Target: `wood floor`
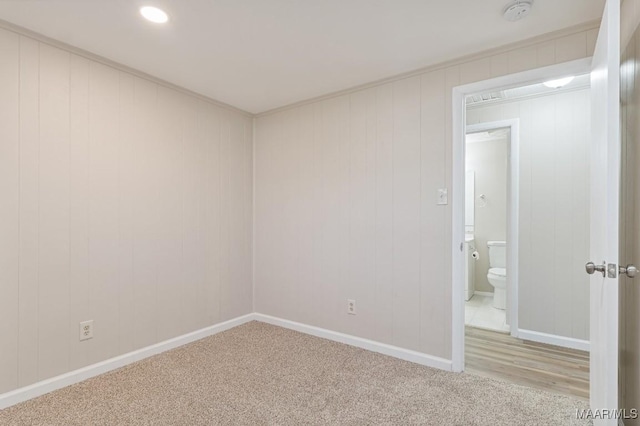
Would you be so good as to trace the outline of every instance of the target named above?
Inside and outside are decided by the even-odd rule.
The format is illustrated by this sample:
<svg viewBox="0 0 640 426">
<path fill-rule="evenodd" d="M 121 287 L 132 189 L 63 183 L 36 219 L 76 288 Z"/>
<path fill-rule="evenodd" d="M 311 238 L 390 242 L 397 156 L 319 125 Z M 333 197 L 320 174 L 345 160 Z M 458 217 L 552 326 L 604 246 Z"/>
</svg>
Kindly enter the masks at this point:
<svg viewBox="0 0 640 426">
<path fill-rule="evenodd" d="M 587 352 L 518 339 L 504 333 L 480 329 L 466 326 L 465 353 L 465 372 L 491 377 L 523 385 L 589 400 L 589 356 Z"/>
</svg>

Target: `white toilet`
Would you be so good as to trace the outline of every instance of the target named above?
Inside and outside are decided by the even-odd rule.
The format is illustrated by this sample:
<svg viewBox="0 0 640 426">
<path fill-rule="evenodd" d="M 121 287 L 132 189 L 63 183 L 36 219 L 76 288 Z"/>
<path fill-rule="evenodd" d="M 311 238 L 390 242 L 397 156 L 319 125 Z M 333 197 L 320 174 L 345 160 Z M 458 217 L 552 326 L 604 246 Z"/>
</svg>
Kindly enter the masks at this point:
<svg viewBox="0 0 640 426">
<path fill-rule="evenodd" d="M 494 287 L 493 306 L 498 309 L 506 309 L 506 241 L 488 241 L 489 261 L 489 268 L 487 278 L 490 284 Z"/>
</svg>

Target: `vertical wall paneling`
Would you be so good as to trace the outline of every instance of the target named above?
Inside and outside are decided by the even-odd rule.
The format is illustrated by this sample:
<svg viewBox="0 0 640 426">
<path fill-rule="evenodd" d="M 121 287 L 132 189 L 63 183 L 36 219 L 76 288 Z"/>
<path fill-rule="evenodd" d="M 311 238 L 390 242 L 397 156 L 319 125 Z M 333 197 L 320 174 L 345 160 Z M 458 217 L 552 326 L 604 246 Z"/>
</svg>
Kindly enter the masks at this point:
<svg viewBox="0 0 640 426">
<path fill-rule="evenodd" d="M 255 305 L 258 312 L 351 334 L 445 358 L 451 357 L 451 205 L 436 206 L 437 188 L 451 188 L 452 174 L 452 88 L 458 85 L 557 63 L 591 54 L 588 30 L 576 34 L 474 59 L 465 63 L 441 69 L 262 115 L 256 119 L 255 234 Z M 535 206 L 529 217 L 547 215 L 551 202 L 541 191 L 535 194 Z M 358 313 L 354 316 L 346 314 L 346 299 L 355 299 Z M 542 171 L 529 168 L 527 172 L 548 185 L 550 176 L 537 176 Z M 550 235 L 536 229 L 539 244 Z M 541 155 L 535 146 L 531 155 Z"/>
<path fill-rule="evenodd" d="M 59 49 L 40 44 L 40 135 L 39 194 L 40 200 L 39 231 L 39 307 L 38 311 L 39 327 L 39 379 L 62 373 L 68 370 L 69 360 L 69 349 L 66 338 L 69 321 L 69 261 L 70 247 L 69 243 L 70 217 L 69 213 L 70 193 L 69 156 L 69 74 L 70 54 Z"/>
<path fill-rule="evenodd" d="M 356 93 L 350 96 L 350 136 L 349 159 L 350 166 L 349 175 L 349 236 L 349 251 L 350 255 L 348 267 L 347 288 L 348 299 L 356 300 L 357 306 L 363 307 L 356 313 L 364 321 L 358 321 L 358 316 L 350 316 L 347 332 L 351 334 L 368 336 L 368 330 L 361 325 L 373 320 L 373 311 L 372 307 L 375 302 L 374 284 L 375 280 L 374 268 L 375 264 L 375 243 L 374 239 L 375 221 L 374 177 L 372 173 L 375 160 L 375 135 L 371 128 L 371 124 L 375 125 L 375 91 L 369 90 Z"/>
<path fill-rule="evenodd" d="M 420 113 L 420 76 L 395 82 L 393 86 L 393 138 L 394 142 L 393 161 L 393 326 L 394 345 L 417 350 L 420 322 L 420 232 L 420 205 L 421 191 L 420 168 L 421 164 Z"/>
<path fill-rule="evenodd" d="M 159 314 L 156 301 L 157 274 L 156 270 L 158 213 L 158 191 L 154 172 L 158 156 L 158 132 L 153 124 L 157 121 L 157 85 L 136 77 L 134 81 L 134 113 L 135 119 L 131 151 L 136 165 L 133 175 L 133 196 L 132 206 L 134 218 L 133 247 L 133 295 L 136 312 L 136 320 L 132 327 L 137 337 L 136 348 L 144 347 L 158 341 L 155 319 Z"/>
<path fill-rule="evenodd" d="M 428 218 L 436 217 L 441 220 L 445 214 L 445 208 L 434 203 L 437 189 L 446 186 L 444 161 L 435 164 L 434 158 L 445 159 L 445 100 L 446 96 L 445 85 L 445 71 L 439 70 L 421 76 L 421 128 L 429 130 L 421 132 L 421 193 L 420 238 L 421 247 L 420 272 L 421 288 L 425 288 L 431 279 L 445 280 L 446 272 L 443 268 L 433 268 L 433 265 L 445 263 L 446 255 L 442 248 L 445 243 L 446 231 L 438 222 Z M 445 299 L 445 288 L 438 288 L 431 292 L 423 291 L 420 295 L 420 351 L 425 352 L 431 348 L 444 347 L 444 329 L 434 320 L 443 316 L 443 304 L 438 301 Z"/>
<path fill-rule="evenodd" d="M 225 112 L 220 129 L 220 222 L 220 258 L 221 262 L 220 271 L 221 286 L 220 303 L 221 320 L 228 320 L 231 316 L 231 307 L 227 304 L 232 301 L 233 296 L 233 292 L 229 285 L 230 279 L 230 266 L 229 262 L 230 250 L 230 202 L 232 189 L 230 185 L 232 172 L 230 164 L 231 152 L 231 125 L 227 115 Z"/>
<path fill-rule="evenodd" d="M 278 204 L 269 202 L 278 184 L 275 178 L 268 181 L 262 181 L 255 178 L 255 200 L 256 206 L 264 206 L 258 215 L 256 211 L 254 236 L 255 240 L 275 242 L 277 231 L 275 221 L 275 214 Z M 275 255 L 275 250 L 265 250 L 255 254 L 255 269 L 260 271 L 266 281 L 273 283 L 273 287 L 266 288 L 262 287 L 255 287 L 255 307 L 258 312 L 274 312 L 275 306 L 274 300 L 279 292 L 272 274 L 273 259 Z M 261 127 L 261 144 L 255 146 L 256 160 L 260 158 L 260 162 L 256 161 L 255 170 L 257 176 L 267 175 L 274 176 L 276 169 L 273 156 L 277 153 L 272 142 L 276 139 L 279 115 L 275 115 L 273 120 Z"/>
<path fill-rule="evenodd" d="M 552 65 L 558 62 L 563 62 L 562 60 L 558 60 L 558 58 L 562 59 L 562 55 L 558 56 L 556 51 L 556 47 L 557 41 L 551 41 L 538 46 L 536 54 L 537 54 L 537 66 L 540 67 Z M 571 54 L 571 44 L 567 50 L 567 48 L 563 49 L 568 53 Z M 585 47 L 581 46 L 578 46 L 578 51 L 582 50 Z M 581 57 L 578 53 L 575 56 L 576 59 Z"/>
<path fill-rule="evenodd" d="M 184 291 L 181 279 L 181 266 L 182 250 L 180 214 L 182 206 L 183 151 L 182 128 L 182 120 L 184 116 L 184 104 L 180 94 L 173 90 L 158 86 L 158 111 L 160 123 L 157 152 L 158 162 L 156 171 L 158 191 L 158 212 L 160 227 L 158 231 L 158 253 L 156 301 L 159 313 L 157 325 L 158 339 L 165 340 L 179 335 L 182 318 L 181 304 Z"/>
<path fill-rule="evenodd" d="M 518 118 L 520 123 L 519 236 L 519 328 L 588 341 L 588 279 L 582 272 L 584 258 L 588 256 L 589 233 L 588 216 L 589 154 L 587 141 L 589 136 L 589 90 L 577 90 L 535 98 L 468 108 L 467 124 Z M 539 268 L 539 264 L 547 264 L 547 268 Z"/>
<path fill-rule="evenodd" d="M 474 285 L 476 291 L 493 292 L 495 288 L 488 282 L 487 273 L 489 266 L 489 250 L 487 246 L 487 241 L 498 240 L 507 241 L 507 214 L 508 208 L 507 199 L 508 177 L 508 137 L 504 135 L 490 140 L 467 143 L 465 153 L 465 169 L 473 171 L 476 197 L 482 194 L 486 196 L 487 205 L 475 208 L 474 227 L 474 246 L 479 254 L 479 259 L 473 262 L 475 274 Z"/>
<path fill-rule="evenodd" d="M 376 330 L 376 338 L 386 342 L 391 342 L 393 338 L 392 324 L 393 312 L 393 304 L 389 302 L 393 299 L 393 173 L 393 154 L 394 150 L 393 131 L 393 87 L 390 83 L 376 88 L 376 163 L 375 192 L 375 244 L 376 248 L 375 263 L 376 302 L 374 306 L 377 313 L 376 319 L 373 326 Z"/>
<path fill-rule="evenodd" d="M 203 203 L 206 198 L 206 181 L 205 177 L 206 169 L 206 153 L 203 134 L 203 122 L 198 110 L 199 102 L 191 99 L 185 101 L 182 126 L 183 140 L 183 153 L 182 162 L 183 178 L 181 212 L 182 242 L 181 246 L 182 270 L 182 280 L 183 284 L 181 309 L 183 316 L 182 332 L 200 328 L 205 325 L 206 305 L 205 273 L 206 255 L 204 243 L 206 217 Z"/>
<path fill-rule="evenodd" d="M 89 184 L 91 188 L 89 198 L 89 284 L 90 298 L 89 305 L 94 325 L 94 333 L 100 337 L 91 342 L 89 350 L 89 359 L 91 363 L 99 361 L 106 355 L 110 357 L 118 354 L 119 336 L 118 306 L 119 276 L 118 272 L 119 234 L 118 214 L 119 210 L 118 193 L 119 108 L 119 76 L 117 71 L 109 67 L 92 62 L 89 67 Z"/>
<path fill-rule="evenodd" d="M 531 47 L 520 49 L 515 50 L 508 53 L 508 73 L 515 73 L 535 68 L 537 65 L 537 46 L 531 46 Z"/>
<path fill-rule="evenodd" d="M 90 194 L 89 131 L 89 89 L 90 63 L 87 59 L 71 54 L 70 63 L 70 96 L 69 100 L 70 116 L 69 142 L 70 210 L 70 221 L 73 225 L 70 229 L 70 245 L 69 318 L 67 334 L 69 349 L 69 369 L 80 368 L 89 364 L 89 344 L 81 343 L 79 339 L 79 322 L 92 319 L 90 304 L 89 271 L 89 208 Z"/>
<path fill-rule="evenodd" d="M 563 37 L 556 41 L 556 61 L 559 63 L 566 62 L 588 56 L 587 49 L 587 31 L 578 33 Z"/>
<path fill-rule="evenodd" d="M 135 211 L 135 173 L 137 165 L 135 154 L 135 128 L 136 124 L 135 105 L 135 84 L 133 76 L 120 71 L 119 75 L 118 156 L 118 177 L 117 181 L 118 189 L 118 257 L 119 313 L 118 317 L 119 325 L 118 332 L 120 353 L 125 353 L 134 349 L 136 340 L 135 329 L 133 325 L 137 318 L 137 313 L 135 303 L 134 259 Z"/>
<path fill-rule="evenodd" d="M 453 88 L 460 84 L 460 74 L 459 67 L 455 66 L 445 70 L 445 142 L 444 157 L 443 161 L 445 169 L 445 174 L 443 178 L 444 188 L 452 188 L 452 171 L 453 145 L 450 141 L 452 140 L 453 125 L 452 110 L 452 99 L 451 95 Z M 444 262 L 443 267 L 447 271 L 451 271 L 452 258 L 451 251 L 451 243 L 452 215 L 451 204 L 449 200 L 448 205 L 440 206 L 442 222 L 447 233 L 442 246 L 444 253 Z M 444 346 L 441 350 L 442 356 L 446 359 L 451 358 L 451 337 L 451 326 L 440 327 L 444 342 Z M 452 318 L 452 303 L 443 303 L 441 307 L 442 311 L 443 317 L 448 319 Z M 443 286 L 444 295 L 443 299 L 447 301 L 452 301 L 452 285 Z M 450 279 L 450 273 L 448 272 L 445 276 L 448 282 Z M 422 131 L 428 131 L 427 128 Z M 451 323 L 447 320 L 447 324 Z"/>
<path fill-rule="evenodd" d="M 292 179 L 282 178 L 279 183 L 278 196 L 281 201 L 280 212 L 282 223 L 279 229 L 279 240 L 289 242 L 280 245 L 281 254 L 280 261 L 276 266 L 281 280 L 280 297 L 286 317 L 294 317 L 299 311 L 298 299 L 297 278 L 298 249 L 299 245 L 298 236 L 299 210 L 296 201 L 300 195 L 298 191 L 299 185 L 299 179 Z M 299 147 L 298 142 L 300 127 L 298 121 L 298 110 L 283 112 L 283 120 L 293 125 L 281 127 L 282 147 L 276 154 L 277 158 L 276 163 L 282 176 L 297 176 L 299 172 L 298 168 L 297 157 Z"/>
<path fill-rule="evenodd" d="M 206 225 L 206 237 L 205 241 L 206 251 L 206 263 L 205 278 L 208 283 L 206 294 L 206 302 L 207 319 L 210 324 L 221 320 L 221 297 L 222 293 L 221 286 L 221 273 L 222 267 L 221 248 L 221 212 L 223 204 L 221 194 L 221 115 L 217 107 L 208 105 L 203 112 L 203 129 L 208 142 L 206 148 L 206 164 L 205 169 L 207 193 L 205 200 L 205 207 L 206 215 L 209 219 Z"/>
<path fill-rule="evenodd" d="M 554 119 L 556 112 L 556 106 L 552 99 L 543 97 L 532 100 L 532 121 L 540 123 L 553 123 L 550 125 L 536 126 L 532 129 L 531 138 L 539 143 L 532 146 L 532 174 L 531 179 L 534 184 L 531 188 L 531 257 L 539 262 L 538 264 L 549 265 L 554 265 L 555 216 L 558 208 L 554 202 L 554 187 L 556 183 L 554 177 L 558 158 L 548 156 L 548 152 L 552 152 L 555 141 L 555 130 Z M 535 274 L 537 283 L 552 283 L 554 271 L 550 268 L 530 268 L 531 272 Z M 552 330 L 557 315 L 554 309 L 550 312 L 546 312 L 539 320 L 539 327 L 545 330 Z M 545 293 L 541 291 L 531 291 L 532 300 L 526 302 L 536 306 L 545 306 Z M 521 327 L 526 328 L 527 320 L 522 317 Z"/>
<path fill-rule="evenodd" d="M 575 132 L 572 136 L 574 151 L 571 155 L 573 162 L 573 175 L 572 180 L 575 190 L 572 191 L 573 197 L 573 208 L 574 215 L 572 223 L 574 230 L 572 234 L 573 244 L 571 248 L 572 257 L 570 270 L 575 272 L 572 276 L 572 291 L 576 301 L 572 306 L 572 318 L 577 318 L 584 314 L 583 306 L 589 306 L 589 292 L 585 290 L 584 277 L 581 273 L 584 265 L 584 257 L 588 255 L 588 249 L 590 242 L 590 210 L 580 206 L 590 204 L 590 180 L 584 177 L 590 175 L 590 149 L 584 149 L 584 141 L 588 141 L 590 137 L 590 115 L 579 113 L 579 106 L 590 105 L 590 92 L 586 91 L 577 95 L 574 114 Z M 572 336 L 583 336 L 584 340 L 589 338 L 589 321 L 583 320 L 581 321 L 572 321 L 573 326 L 572 331 Z"/>
<path fill-rule="evenodd" d="M 313 300 L 313 291 L 315 283 L 314 270 L 314 238 L 311 230 L 316 226 L 316 212 L 315 208 L 317 194 L 314 183 L 315 175 L 314 146 L 314 106 L 305 106 L 299 110 L 299 121 L 297 142 L 299 146 L 296 153 L 295 165 L 298 171 L 298 194 L 300 198 L 297 247 L 298 255 L 298 260 L 296 273 L 298 313 L 301 322 L 309 324 L 314 323 Z M 308 307 L 300 310 L 299 307 Z"/>
<path fill-rule="evenodd" d="M 215 324 L 252 311 L 252 118 L 56 47 L 0 29 L 0 282 L 0 392 L 8 391 Z M 94 338 L 79 341 L 79 322 L 94 320 Z"/>
<path fill-rule="evenodd" d="M 0 122 L 1 261 L 0 391 L 5 391 L 251 311 L 252 231 L 255 238 L 255 306 L 259 311 L 418 350 L 445 358 L 450 356 L 450 206 L 435 207 L 434 190 L 451 185 L 451 88 L 463 81 L 504 74 L 591 54 L 594 31 L 498 54 L 469 63 L 335 97 L 257 118 L 255 185 L 253 189 L 252 119 L 74 54 L 4 30 L 0 32 Z M 80 320 L 94 319 L 94 339 L 83 342 L 76 340 Z M 429 256 L 441 256 L 439 272 L 424 273 Z M 346 298 L 356 298 L 359 315 L 346 317 Z M 255 194 L 255 230 L 251 226 L 253 190 Z"/>
<path fill-rule="evenodd" d="M 249 184 L 249 177 L 245 157 L 248 153 L 245 139 L 248 135 L 245 130 L 245 123 L 243 118 L 238 116 L 229 116 L 229 140 L 228 147 L 229 163 L 228 212 L 229 235 L 228 242 L 229 264 L 229 280 L 234 283 L 243 282 L 250 282 L 251 276 L 246 272 L 251 269 L 245 256 L 249 254 L 245 246 L 247 242 L 246 233 L 249 229 L 247 225 L 250 219 L 246 214 L 247 200 L 246 194 L 251 191 Z M 226 314 L 228 318 L 236 317 L 251 308 L 251 293 L 246 290 L 250 287 L 243 285 L 230 286 L 231 291 L 228 300 L 223 304 L 228 310 Z"/>
<path fill-rule="evenodd" d="M 503 53 L 501 54 L 495 55 L 490 58 L 490 69 L 491 77 L 497 77 L 502 76 L 508 74 L 508 53 Z"/>
<path fill-rule="evenodd" d="M 20 37 L 20 170 L 20 228 L 20 276 L 18 304 L 19 313 L 18 336 L 18 385 L 23 386 L 36 382 L 38 378 L 38 329 L 39 245 L 38 217 L 39 213 L 39 163 L 40 143 L 39 120 L 39 46 L 37 42 L 25 37 Z M 1 93 L 10 93 L 3 89 Z M 3 125 L 3 129 L 10 128 Z"/>
<path fill-rule="evenodd" d="M 460 75 L 460 84 L 464 84 L 471 82 L 490 79 L 492 75 L 492 61 L 490 57 L 477 60 L 459 65 Z"/>
<path fill-rule="evenodd" d="M 575 200 L 576 194 L 581 194 L 577 191 L 573 192 L 573 179 L 576 174 L 575 161 L 572 157 L 572 152 L 585 152 L 584 147 L 575 146 L 573 131 L 576 127 L 575 122 L 576 111 L 583 112 L 573 92 L 564 96 L 559 96 L 556 103 L 555 116 L 556 159 L 553 174 L 556 177 L 552 201 L 556 207 L 555 213 L 554 236 L 553 246 L 554 250 L 554 265 L 552 271 L 554 279 L 563 284 L 557 286 L 557 296 L 554 300 L 556 316 L 554 326 L 555 334 L 562 336 L 572 336 L 574 327 L 572 319 L 574 307 L 567 303 L 575 293 L 571 271 L 566 265 L 572 265 L 574 234 L 573 221 L 581 216 L 581 211 L 574 211 L 575 206 L 584 206 L 583 200 Z"/>
<path fill-rule="evenodd" d="M 20 57 L 18 36 L 0 29 L 0 104 L 0 218 L 0 290 L 0 339 L 3 347 L 0 353 L 0 392 L 10 390 L 18 385 L 18 329 L 19 310 L 18 299 L 20 291 L 20 282 L 21 264 L 19 255 L 21 250 L 20 221 L 19 201 L 20 197 L 20 176 L 19 165 L 21 161 L 20 151 L 19 100 L 19 67 Z M 33 279 L 32 275 L 27 279 Z"/>
</svg>

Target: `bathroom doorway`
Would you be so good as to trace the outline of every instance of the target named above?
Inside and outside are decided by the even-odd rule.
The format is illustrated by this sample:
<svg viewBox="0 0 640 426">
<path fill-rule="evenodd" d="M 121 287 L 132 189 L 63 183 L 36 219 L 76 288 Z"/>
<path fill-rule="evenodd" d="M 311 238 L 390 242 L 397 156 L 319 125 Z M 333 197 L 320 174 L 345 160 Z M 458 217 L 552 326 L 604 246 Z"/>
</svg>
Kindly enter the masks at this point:
<svg viewBox="0 0 640 426">
<path fill-rule="evenodd" d="M 512 329 L 517 330 L 518 308 L 517 287 L 518 255 L 518 213 L 517 204 L 518 172 L 519 118 L 507 120 L 484 122 L 467 126 L 465 143 L 465 325 L 501 332 L 511 333 Z"/>
<path fill-rule="evenodd" d="M 464 171 L 459 172 L 464 202 L 454 204 L 454 215 L 460 215 L 464 225 L 461 261 L 456 261 L 462 291 L 458 291 L 464 313 L 461 370 L 588 399 L 589 380 L 589 284 L 581 263 L 589 254 L 589 157 L 590 79 L 587 73 L 573 72 L 570 79 L 561 71 L 556 76 L 518 85 L 497 86 L 466 96 L 463 121 L 466 125 L 462 153 Z"/>
</svg>

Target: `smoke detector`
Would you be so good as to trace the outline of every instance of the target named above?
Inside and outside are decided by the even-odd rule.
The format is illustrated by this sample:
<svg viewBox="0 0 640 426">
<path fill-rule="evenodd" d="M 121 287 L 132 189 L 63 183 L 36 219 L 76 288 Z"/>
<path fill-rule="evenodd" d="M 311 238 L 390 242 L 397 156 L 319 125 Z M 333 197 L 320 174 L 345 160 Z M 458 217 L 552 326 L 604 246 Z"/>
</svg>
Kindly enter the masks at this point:
<svg viewBox="0 0 640 426">
<path fill-rule="evenodd" d="M 528 15 L 530 11 L 532 6 L 533 0 L 514 0 L 505 7 L 503 15 L 506 20 L 511 21 L 517 21 L 524 18 Z"/>
</svg>

